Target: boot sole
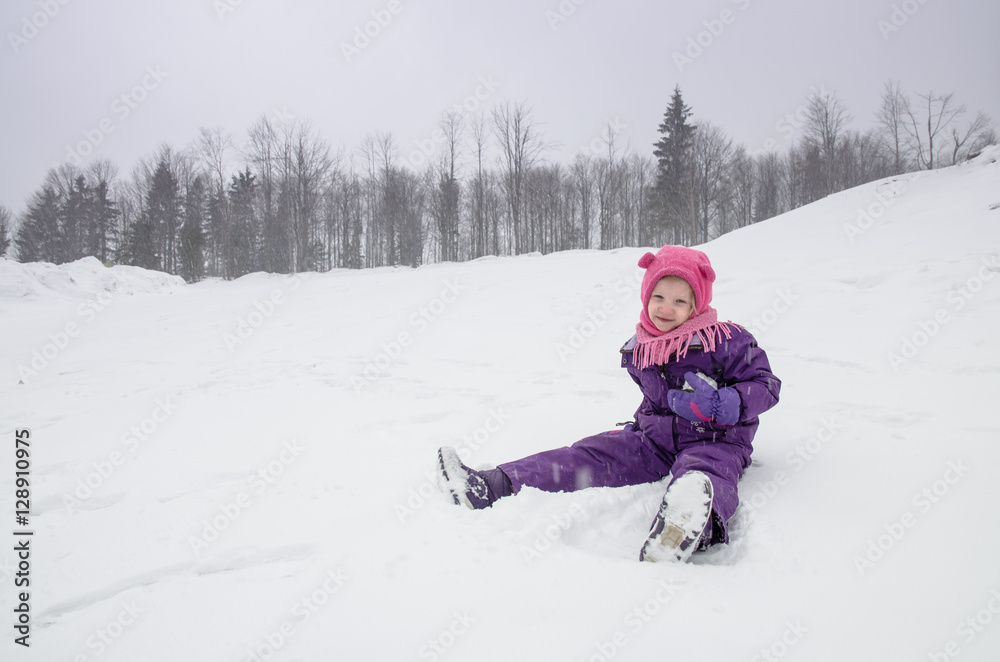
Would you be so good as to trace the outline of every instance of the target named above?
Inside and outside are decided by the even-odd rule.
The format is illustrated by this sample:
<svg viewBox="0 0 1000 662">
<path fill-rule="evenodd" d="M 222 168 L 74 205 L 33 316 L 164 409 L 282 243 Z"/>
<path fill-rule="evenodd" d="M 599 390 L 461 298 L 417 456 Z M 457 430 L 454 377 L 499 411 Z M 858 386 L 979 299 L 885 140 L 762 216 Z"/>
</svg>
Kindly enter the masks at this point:
<svg viewBox="0 0 1000 662">
<path fill-rule="evenodd" d="M 696 549 L 709 524 L 713 501 L 713 488 L 710 480 L 702 472 L 692 472 L 676 479 L 665 495 L 656 518 L 651 527 L 650 533 L 640 553 L 640 561 L 653 562 L 686 562 Z"/>
<path fill-rule="evenodd" d="M 451 496 L 455 505 L 464 505 L 471 509 L 475 509 L 464 492 L 467 479 L 464 471 L 461 467 L 461 462 L 455 450 L 449 447 L 441 447 L 438 451 L 438 481 L 440 489 Z"/>
</svg>

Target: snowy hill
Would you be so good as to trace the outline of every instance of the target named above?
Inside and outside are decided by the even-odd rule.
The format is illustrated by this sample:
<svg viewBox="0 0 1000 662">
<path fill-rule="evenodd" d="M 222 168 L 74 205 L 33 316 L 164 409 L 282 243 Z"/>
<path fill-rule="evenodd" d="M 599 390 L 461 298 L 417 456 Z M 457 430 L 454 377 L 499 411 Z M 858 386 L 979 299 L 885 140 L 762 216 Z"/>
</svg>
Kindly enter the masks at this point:
<svg viewBox="0 0 1000 662">
<path fill-rule="evenodd" d="M 272 660 L 816 660 L 995 660 L 1000 649 L 1000 534 L 995 513 L 1000 428 L 992 402 L 1000 372 L 1000 257 L 1000 150 L 994 148 L 970 164 L 863 185 L 704 245 L 719 274 L 714 304 L 722 316 L 752 329 L 784 384 L 779 405 L 763 416 L 730 543 L 681 566 L 641 564 L 635 559 L 665 484 L 553 494 L 530 490 L 479 513 L 455 507 L 437 492 L 431 472 L 438 445 L 457 445 L 473 465 L 490 465 L 569 443 L 631 418 L 639 392 L 619 364 L 618 350 L 637 322 L 640 249 L 536 255 L 402 269 L 245 278 L 188 285 L 159 274 L 83 261 L 59 267 L 0 262 L 0 431 L 7 449 L 0 477 L 0 509 L 8 538 L 0 554 L 3 660 Z M 17 646 L 12 612 L 19 607 L 17 532 L 33 529 L 30 545 L 30 650 Z M 15 432 L 30 430 L 30 526 L 15 525 Z"/>
</svg>

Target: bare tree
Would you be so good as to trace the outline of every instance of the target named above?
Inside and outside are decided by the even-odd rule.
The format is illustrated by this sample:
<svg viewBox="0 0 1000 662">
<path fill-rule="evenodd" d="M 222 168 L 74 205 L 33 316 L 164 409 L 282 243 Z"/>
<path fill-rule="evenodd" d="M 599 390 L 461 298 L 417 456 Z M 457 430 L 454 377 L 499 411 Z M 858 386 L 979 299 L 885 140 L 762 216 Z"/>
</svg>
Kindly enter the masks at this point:
<svg viewBox="0 0 1000 662">
<path fill-rule="evenodd" d="M 114 256 L 115 263 L 125 264 L 129 261 L 126 252 L 129 233 L 145 212 L 145 202 L 144 195 L 146 176 L 151 176 L 151 172 L 147 172 L 147 166 L 141 159 L 133 168 L 129 177 L 120 179 L 112 183 L 112 194 L 117 203 L 119 214 L 115 233 L 118 239 Z"/>
<path fill-rule="evenodd" d="M 695 130 L 692 152 L 694 174 L 693 181 L 693 193 L 696 197 L 695 213 L 692 218 L 693 223 L 692 236 L 696 243 L 706 242 L 710 239 L 713 224 L 717 224 L 722 208 L 728 195 L 727 177 L 733 154 L 732 142 L 719 127 L 706 122 L 698 125 Z"/>
<path fill-rule="evenodd" d="M 526 242 L 530 249 L 547 253 L 553 251 L 560 240 L 562 197 L 562 168 L 557 164 L 536 166 L 527 173 L 524 190 L 524 216 L 530 220 L 526 228 L 528 234 Z"/>
<path fill-rule="evenodd" d="M 572 165 L 570 173 L 574 186 L 574 191 L 578 204 L 580 224 L 580 248 L 590 249 L 593 229 L 594 209 L 594 194 L 596 173 L 593 159 L 585 153 L 579 153 L 576 157 Z"/>
<path fill-rule="evenodd" d="M 777 215 L 786 209 L 781 202 L 781 184 L 785 177 L 783 161 L 774 153 L 766 153 L 755 160 L 754 188 L 753 222 L 758 222 Z"/>
<path fill-rule="evenodd" d="M 287 271 L 291 262 L 289 243 L 290 232 L 282 217 L 287 213 L 288 203 L 283 199 L 281 182 L 289 177 L 290 163 L 287 140 L 283 143 L 279 128 L 267 114 L 262 114 L 248 131 L 248 140 L 243 147 L 243 155 L 256 176 L 253 185 L 260 197 L 257 216 L 261 225 L 262 253 L 260 257 L 265 271 Z M 233 224 L 238 221 L 227 214 L 226 225 L 223 230 L 222 249 L 224 254 L 229 253 L 233 246 Z"/>
<path fill-rule="evenodd" d="M 458 154 L 464 129 L 464 115 L 454 110 L 446 112 L 439 121 L 439 126 L 444 136 L 444 147 L 443 161 L 449 177 L 453 179 L 457 178 Z"/>
<path fill-rule="evenodd" d="M 12 227 L 11 223 L 12 219 L 12 212 L 4 205 L 0 203 L 0 258 L 4 257 L 11 244 Z"/>
<path fill-rule="evenodd" d="M 648 230 L 652 211 L 648 202 L 650 191 L 656 183 L 656 165 L 652 157 L 633 153 L 627 160 L 627 174 L 623 186 L 623 209 L 624 245 L 631 246 L 649 245 Z"/>
<path fill-rule="evenodd" d="M 211 175 L 213 184 L 219 193 L 224 192 L 226 182 L 227 160 L 227 154 L 233 145 L 231 135 L 224 132 L 220 126 L 210 129 L 202 127 L 199 131 L 199 137 L 195 140 L 194 150 L 196 157 L 203 169 Z"/>
<path fill-rule="evenodd" d="M 890 80 L 885 83 L 881 100 L 881 105 L 874 115 L 879 128 L 881 141 L 892 158 L 893 174 L 899 174 L 906 171 L 908 167 L 906 125 L 908 106 L 908 101 L 901 88 L 899 82 Z"/>
<path fill-rule="evenodd" d="M 486 173 L 484 169 L 484 161 L 488 136 L 488 127 L 486 117 L 480 113 L 471 121 L 471 130 L 473 151 L 476 164 L 476 172 L 475 179 L 471 186 L 470 241 L 471 258 L 476 258 L 486 255 L 489 251 L 487 246 L 489 237 L 488 232 L 486 205 Z M 497 252 L 495 246 L 492 252 Z"/>
<path fill-rule="evenodd" d="M 444 151 L 438 171 L 438 180 L 434 188 L 431 205 L 431 212 L 436 224 L 441 252 L 441 259 L 447 261 L 458 261 L 460 188 L 457 177 L 457 158 L 462 129 L 462 115 L 454 111 L 448 111 L 440 121 L 439 126 L 444 136 Z"/>
<path fill-rule="evenodd" d="M 382 232 L 381 221 L 381 215 L 379 209 L 377 178 L 378 168 L 377 146 L 379 139 L 378 134 L 369 133 L 363 139 L 359 149 L 363 170 L 363 174 L 360 179 L 363 189 L 363 202 L 364 248 L 363 253 L 365 258 L 364 267 L 369 268 L 383 265 L 385 262 L 381 254 L 382 246 L 381 236 Z"/>
<path fill-rule="evenodd" d="M 398 151 L 392 135 L 387 132 L 367 135 L 362 146 L 362 154 L 367 170 L 367 196 L 368 224 L 366 235 L 366 265 L 370 267 L 401 264 L 405 260 L 410 264 L 422 256 L 422 234 L 415 211 L 419 208 L 421 215 L 424 207 L 423 190 L 416 177 L 402 171 L 396 166 Z M 421 250 L 417 254 L 418 243 Z"/>
<path fill-rule="evenodd" d="M 853 131 L 846 131 L 838 159 L 841 188 L 849 188 L 878 179 L 896 174 L 894 162 L 896 158 L 886 148 L 885 142 L 877 130 L 873 129 L 863 134 Z"/>
<path fill-rule="evenodd" d="M 402 194 L 394 199 L 393 177 L 398 151 L 392 135 L 388 133 L 379 133 L 375 145 L 375 179 L 379 203 L 378 208 L 380 213 L 383 232 L 383 244 L 382 248 L 384 263 L 391 266 L 399 264 L 399 228 L 401 202 L 405 198 Z M 398 201 L 400 205 L 393 206 Z"/>
<path fill-rule="evenodd" d="M 741 145 L 735 149 L 729 173 L 730 188 L 732 192 L 730 198 L 728 222 L 721 227 L 720 231 L 724 233 L 751 224 L 753 220 L 755 179 L 755 166 L 753 157 L 748 155 L 745 148 Z"/>
<path fill-rule="evenodd" d="M 617 134 L 613 126 L 609 124 L 601 137 L 606 149 L 606 158 L 599 160 L 596 164 L 598 203 L 598 213 L 600 236 L 600 248 L 604 250 L 621 246 L 621 240 L 617 237 L 620 228 L 616 220 L 619 210 L 618 200 L 620 195 L 621 183 L 621 168 L 616 139 Z"/>
<path fill-rule="evenodd" d="M 208 253 L 207 258 L 209 275 L 223 275 L 223 258 L 221 254 L 222 248 L 230 243 L 230 223 L 226 192 L 228 154 L 233 148 L 232 136 L 219 127 L 209 129 L 202 127 L 199 131 L 199 135 L 193 146 L 195 157 L 205 172 L 209 174 L 211 185 L 209 221 L 207 226 L 208 236 Z"/>
<path fill-rule="evenodd" d="M 955 120 L 965 112 L 965 106 L 954 104 L 953 93 L 937 95 L 930 91 L 925 94 L 917 94 L 919 101 L 916 105 L 907 104 L 907 132 L 916 157 L 917 167 L 921 169 L 933 169 L 941 165 L 939 155 L 942 148 L 941 143 L 948 129 Z"/>
<path fill-rule="evenodd" d="M 390 264 L 401 264 L 412 267 L 417 267 L 422 263 L 424 244 L 423 218 L 425 207 L 425 190 L 418 176 L 408 170 L 389 165 L 386 174 L 385 197 L 386 201 L 385 208 L 388 224 L 392 229 L 392 233 L 394 250 L 390 252 L 391 260 Z"/>
<path fill-rule="evenodd" d="M 523 233 L 525 185 L 527 174 L 536 163 L 545 147 L 529 109 L 522 103 L 506 102 L 493 110 L 492 116 L 494 133 L 501 151 L 500 161 L 502 186 L 506 197 L 509 224 L 508 241 L 508 253 L 512 249 L 516 255 L 531 249 Z"/>
<path fill-rule="evenodd" d="M 821 182 L 820 187 L 824 195 L 834 192 L 839 184 L 836 180 L 837 170 L 836 164 L 839 141 L 847 124 L 851 119 L 839 98 L 835 94 L 811 95 L 806 106 L 806 120 L 804 128 L 804 139 L 807 145 L 818 148 L 821 165 Z"/>
<path fill-rule="evenodd" d="M 290 190 L 291 208 L 291 217 L 288 222 L 283 224 L 289 234 L 291 253 L 290 267 L 295 271 L 317 270 L 326 258 L 322 253 L 323 243 L 319 236 L 321 202 L 330 185 L 330 179 L 335 170 L 328 143 L 313 128 L 308 121 L 296 122 L 291 131 L 292 149 L 291 179 L 284 184 Z"/>
<path fill-rule="evenodd" d="M 963 132 L 953 126 L 951 136 L 951 164 L 953 165 L 978 152 L 985 146 L 996 143 L 996 137 L 990 118 L 980 111 Z"/>
</svg>

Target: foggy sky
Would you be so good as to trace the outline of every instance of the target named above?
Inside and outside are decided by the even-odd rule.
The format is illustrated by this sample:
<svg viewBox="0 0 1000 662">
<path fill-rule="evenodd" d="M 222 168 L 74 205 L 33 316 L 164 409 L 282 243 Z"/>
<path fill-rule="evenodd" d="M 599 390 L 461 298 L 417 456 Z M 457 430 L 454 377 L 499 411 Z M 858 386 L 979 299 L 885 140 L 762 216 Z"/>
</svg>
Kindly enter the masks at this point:
<svg viewBox="0 0 1000 662">
<path fill-rule="evenodd" d="M 850 129 L 869 129 L 885 80 L 898 79 L 907 92 L 953 92 L 971 116 L 981 109 L 1000 124 L 1000 4 L 993 0 L 843 0 L 834 4 L 785 0 L 717 0 L 700 4 L 649 0 L 507 0 L 503 2 L 400 0 L 331 3 L 314 0 L 180 0 L 173 2 L 6 0 L 0 7 L 0 88 L 3 92 L 0 138 L 0 201 L 18 215 L 51 166 L 88 151 L 85 161 L 109 157 L 126 178 L 140 158 L 151 158 L 163 143 L 183 150 L 197 137 L 199 128 L 220 126 L 240 142 L 258 117 L 306 119 L 348 159 L 368 133 L 391 132 L 403 163 L 421 163 L 443 111 L 457 107 L 472 116 L 507 100 L 526 102 L 551 148 L 546 160 L 567 163 L 613 125 L 621 147 L 649 154 L 671 92 L 679 84 L 695 123 L 711 122 L 752 151 L 768 147 L 782 152 L 802 135 L 794 118 L 811 92 L 836 92 L 853 118 Z M 243 162 L 233 151 L 228 168 L 233 173 Z"/>
</svg>

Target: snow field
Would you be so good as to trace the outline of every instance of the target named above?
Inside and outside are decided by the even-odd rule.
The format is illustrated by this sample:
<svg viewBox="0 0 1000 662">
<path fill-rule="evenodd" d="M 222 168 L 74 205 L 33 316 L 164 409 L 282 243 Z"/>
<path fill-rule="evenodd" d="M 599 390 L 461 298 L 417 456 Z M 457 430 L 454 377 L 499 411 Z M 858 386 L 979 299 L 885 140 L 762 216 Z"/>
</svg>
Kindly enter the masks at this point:
<svg viewBox="0 0 1000 662">
<path fill-rule="evenodd" d="M 32 434 L 32 649 L 15 648 L 13 628 L 4 625 L 3 653 L 49 660 L 161 660 L 472 659 L 477 660 L 802 659 L 994 659 L 1000 643 L 991 591 L 1000 590 L 1000 535 L 990 510 L 1000 493 L 991 471 L 1000 459 L 993 397 L 1000 359 L 994 332 L 1000 317 L 998 151 L 959 167 L 867 184 L 706 244 L 717 273 L 714 304 L 721 316 L 751 327 L 783 383 L 780 405 L 763 415 L 728 546 L 714 548 L 685 565 L 639 564 L 636 558 L 667 483 L 556 494 L 529 489 L 480 513 L 456 507 L 432 484 L 435 451 L 441 445 L 456 446 L 470 465 L 484 467 L 571 442 L 629 420 L 641 396 L 619 363 L 618 349 L 633 332 L 638 310 L 638 248 L 482 259 L 468 263 L 291 276 L 256 274 L 233 281 L 187 285 L 161 274 L 82 261 L 58 267 L 0 262 L 0 437 L 26 427 Z M 0 552 L 0 607 L 13 608 L 15 557 Z M 0 515 L 14 523 L 13 470 L 1 469 Z"/>
</svg>

